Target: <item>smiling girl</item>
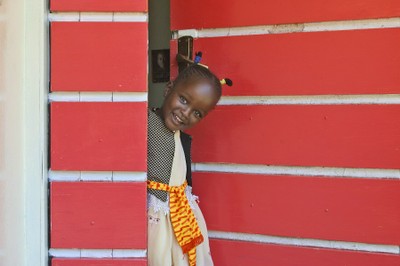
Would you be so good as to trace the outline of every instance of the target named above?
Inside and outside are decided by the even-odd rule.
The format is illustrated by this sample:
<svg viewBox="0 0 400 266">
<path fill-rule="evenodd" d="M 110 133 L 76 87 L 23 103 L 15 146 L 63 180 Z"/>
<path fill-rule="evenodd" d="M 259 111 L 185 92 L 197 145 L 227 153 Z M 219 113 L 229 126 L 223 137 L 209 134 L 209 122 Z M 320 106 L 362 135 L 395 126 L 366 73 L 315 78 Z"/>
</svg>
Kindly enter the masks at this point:
<svg viewBox="0 0 400 266">
<path fill-rule="evenodd" d="M 191 161 L 190 157 L 191 137 L 182 131 L 197 125 L 215 107 L 221 96 L 221 81 L 205 67 L 194 64 L 183 70 L 173 82 L 169 82 L 165 91 L 165 99 L 162 107 L 149 110 L 148 123 L 148 220 L 148 262 L 150 266 L 185 266 L 189 265 L 206 266 L 212 266 L 213 262 L 211 257 L 207 232 L 205 221 L 197 203 L 197 197 L 191 193 Z"/>
</svg>

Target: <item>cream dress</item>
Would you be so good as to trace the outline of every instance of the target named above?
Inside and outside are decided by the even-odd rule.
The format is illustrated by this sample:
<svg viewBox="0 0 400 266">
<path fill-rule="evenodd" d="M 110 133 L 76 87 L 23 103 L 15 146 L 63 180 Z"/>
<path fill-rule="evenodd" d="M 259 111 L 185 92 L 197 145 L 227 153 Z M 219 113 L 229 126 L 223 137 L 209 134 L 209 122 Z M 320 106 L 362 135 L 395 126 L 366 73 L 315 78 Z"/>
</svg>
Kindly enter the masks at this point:
<svg viewBox="0 0 400 266">
<path fill-rule="evenodd" d="M 183 254 L 182 250 L 177 241 L 171 224 L 169 210 L 169 196 L 166 202 L 160 200 L 152 194 L 148 193 L 148 266 L 189 266 L 188 261 L 187 254 Z M 196 201 L 198 198 L 191 193 L 191 187 L 187 186 L 185 192 L 205 241 L 196 247 L 196 266 L 213 266 L 209 245 L 207 230 L 204 218 L 200 209 Z M 174 132 L 175 149 L 169 186 L 180 186 L 185 182 L 186 176 L 186 163 L 184 151 L 180 139 L 180 130 Z"/>
</svg>

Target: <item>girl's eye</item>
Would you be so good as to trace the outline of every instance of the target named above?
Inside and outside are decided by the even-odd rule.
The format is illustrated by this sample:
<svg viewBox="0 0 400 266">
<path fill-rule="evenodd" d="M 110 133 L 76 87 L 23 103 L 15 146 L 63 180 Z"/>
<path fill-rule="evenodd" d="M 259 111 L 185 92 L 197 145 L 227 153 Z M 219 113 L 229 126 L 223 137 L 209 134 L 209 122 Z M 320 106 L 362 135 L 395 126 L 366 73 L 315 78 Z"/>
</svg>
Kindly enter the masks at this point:
<svg viewBox="0 0 400 266">
<path fill-rule="evenodd" d="M 202 118 L 202 116 L 200 112 L 199 111 L 195 111 L 195 116 L 198 118 Z"/>
<path fill-rule="evenodd" d="M 180 101 L 184 104 L 188 103 L 187 102 L 187 100 L 182 96 L 180 96 Z"/>
</svg>

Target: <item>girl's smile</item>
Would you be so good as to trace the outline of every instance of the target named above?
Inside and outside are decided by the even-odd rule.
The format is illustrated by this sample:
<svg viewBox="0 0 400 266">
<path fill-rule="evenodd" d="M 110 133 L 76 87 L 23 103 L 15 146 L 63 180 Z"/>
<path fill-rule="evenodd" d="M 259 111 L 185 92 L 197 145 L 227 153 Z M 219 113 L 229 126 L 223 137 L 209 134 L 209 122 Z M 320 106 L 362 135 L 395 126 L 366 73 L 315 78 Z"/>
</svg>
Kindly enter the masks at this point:
<svg viewBox="0 0 400 266">
<path fill-rule="evenodd" d="M 218 95 L 214 88 L 206 80 L 198 80 L 189 84 L 181 84 L 173 89 L 170 85 L 166 90 L 166 97 L 163 105 L 161 109 L 161 113 L 167 128 L 172 131 L 179 130 L 185 130 L 195 125 L 211 111 L 215 106 L 219 99 Z"/>
<path fill-rule="evenodd" d="M 179 127 L 179 126 L 184 125 L 184 124 L 183 120 L 177 115 L 178 114 L 172 113 L 172 117 L 175 124 L 175 125 Z"/>
</svg>

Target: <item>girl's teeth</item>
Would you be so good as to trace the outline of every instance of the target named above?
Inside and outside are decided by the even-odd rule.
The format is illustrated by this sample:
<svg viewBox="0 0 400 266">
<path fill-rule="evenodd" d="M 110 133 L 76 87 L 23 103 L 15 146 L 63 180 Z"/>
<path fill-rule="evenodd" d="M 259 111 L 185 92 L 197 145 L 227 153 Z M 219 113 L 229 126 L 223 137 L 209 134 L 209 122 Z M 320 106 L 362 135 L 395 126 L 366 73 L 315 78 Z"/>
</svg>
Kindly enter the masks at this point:
<svg viewBox="0 0 400 266">
<path fill-rule="evenodd" d="M 176 115 L 174 115 L 175 119 L 180 123 L 182 124 L 184 122 Z"/>
<path fill-rule="evenodd" d="M 175 116 L 178 121 L 178 122 L 182 123 L 183 121 L 177 116 Z"/>
</svg>

